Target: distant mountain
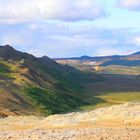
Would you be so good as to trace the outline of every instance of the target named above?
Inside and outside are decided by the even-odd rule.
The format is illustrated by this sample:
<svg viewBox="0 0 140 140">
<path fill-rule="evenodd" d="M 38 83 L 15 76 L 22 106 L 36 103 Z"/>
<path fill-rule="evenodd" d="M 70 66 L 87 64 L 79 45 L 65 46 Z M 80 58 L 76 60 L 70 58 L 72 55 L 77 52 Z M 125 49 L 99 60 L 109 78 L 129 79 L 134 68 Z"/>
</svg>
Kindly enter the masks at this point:
<svg viewBox="0 0 140 140">
<path fill-rule="evenodd" d="M 125 58 L 127 60 L 140 60 L 140 52 L 138 52 L 128 55 L 126 55 Z"/>
<path fill-rule="evenodd" d="M 54 58 L 54 60 L 88 60 L 92 58 L 94 58 L 86 55 L 85 55 L 80 57 L 76 57 L 64 58 Z"/>
<path fill-rule="evenodd" d="M 68 58 L 54 59 L 58 62 L 64 64 L 66 63 L 73 66 L 79 66 L 80 63 L 83 63 L 83 65 L 88 65 L 89 63 L 89 65 L 93 64 L 95 66 L 100 66 L 98 65 L 103 66 L 115 65 L 130 66 L 140 66 L 140 52 L 138 52 L 128 55 L 117 55 L 109 56 L 93 57 L 86 56 L 78 57 Z M 75 59 L 75 63 L 74 61 Z"/>
<path fill-rule="evenodd" d="M 114 65 L 127 66 L 140 66 L 140 60 L 111 60 L 113 61 L 108 61 L 100 65 L 101 66 L 105 66 Z"/>
<path fill-rule="evenodd" d="M 105 62 L 102 64 L 100 65 L 103 66 L 114 65 L 129 66 L 140 66 L 140 52 L 137 52 L 129 55 L 121 56 L 120 58 L 114 59 L 114 58 L 109 61 Z"/>
<path fill-rule="evenodd" d="M 90 60 L 97 60 L 110 59 L 117 59 L 123 57 L 123 56 L 116 55 L 110 56 L 105 56 L 93 57 L 85 55 L 84 56 L 78 57 L 64 58 L 54 58 L 54 60 L 81 60 L 85 61 Z"/>
<path fill-rule="evenodd" d="M 140 51 L 132 54 L 130 55 L 140 55 Z"/>
<path fill-rule="evenodd" d="M 75 109 L 83 105 L 89 104 L 82 99 L 81 93 L 83 93 L 85 89 L 81 84 L 83 82 L 87 82 L 97 80 L 101 78 L 97 75 L 88 76 L 88 74 L 83 73 L 67 65 L 63 65 L 59 64 L 53 60 L 46 56 L 40 58 L 36 58 L 36 57 L 27 53 L 23 53 L 14 49 L 11 46 L 7 45 L 5 46 L 0 46 L 0 114 L 6 115 L 21 114 L 21 115 L 28 114 L 37 114 L 35 115 L 43 114 L 47 115 L 50 114 L 61 113 L 70 111 Z"/>
</svg>

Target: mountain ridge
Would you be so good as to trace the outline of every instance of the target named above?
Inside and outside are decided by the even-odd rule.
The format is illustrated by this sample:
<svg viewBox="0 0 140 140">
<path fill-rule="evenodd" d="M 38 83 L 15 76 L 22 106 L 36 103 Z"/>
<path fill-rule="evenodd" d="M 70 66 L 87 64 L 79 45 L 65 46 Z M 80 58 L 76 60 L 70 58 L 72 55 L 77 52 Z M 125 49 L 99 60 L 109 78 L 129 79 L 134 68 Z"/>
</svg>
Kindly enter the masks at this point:
<svg viewBox="0 0 140 140">
<path fill-rule="evenodd" d="M 91 59 L 97 59 L 101 58 L 99 59 L 103 58 L 107 58 L 105 57 L 112 58 L 117 58 L 130 56 L 135 55 L 140 55 L 140 51 L 135 52 L 130 54 L 124 55 L 117 55 L 119 54 L 114 55 L 110 55 L 98 56 L 94 56 L 84 55 L 77 57 L 69 57 L 65 58 L 67 57 L 61 58 L 54 58 L 54 60 L 62 60 L 60 59 L 65 60 L 70 59 L 68 60 L 73 59 L 77 59 L 77 60 L 82 58 L 85 59 L 83 58 L 88 59 L 88 58 Z"/>
<path fill-rule="evenodd" d="M 90 64 L 88 65 L 92 64 L 89 62 L 94 62 L 94 66 L 101 66 L 116 65 L 131 66 L 140 66 L 140 61 L 139 63 L 140 57 L 140 52 L 136 52 L 128 55 L 119 55 L 105 56 L 89 57 L 91 56 L 81 57 L 83 56 L 79 57 L 66 58 L 62 58 L 54 59 L 59 63 L 64 64 L 68 62 L 71 65 L 72 64 L 73 67 L 74 65 L 72 63 L 74 63 L 75 60 L 75 63 L 80 63 L 80 60 L 82 64 L 83 63 L 87 65 Z"/>
<path fill-rule="evenodd" d="M 21 52 L 16 50 L 7 44 L 6 46 L 0 46 L 0 105 L 0 112 L 6 112 L 2 115 L 16 114 L 14 115 L 20 114 L 18 115 L 29 114 L 34 114 L 38 115 L 41 114 L 47 115 L 51 114 L 68 112 L 72 110 L 76 109 L 81 106 L 89 104 L 82 99 L 82 94 L 85 90 L 81 83 L 83 80 L 88 81 L 94 81 L 94 77 L 97 81 L 99 75 L 93 75 L 92 78 L 86 74 L 79 71 L 72 67 L 66 65 L 66 66 L 59 64 L 53 60 L 46 56 L 44 57 L 38 58 L 30 54 Z"/>
</svg>

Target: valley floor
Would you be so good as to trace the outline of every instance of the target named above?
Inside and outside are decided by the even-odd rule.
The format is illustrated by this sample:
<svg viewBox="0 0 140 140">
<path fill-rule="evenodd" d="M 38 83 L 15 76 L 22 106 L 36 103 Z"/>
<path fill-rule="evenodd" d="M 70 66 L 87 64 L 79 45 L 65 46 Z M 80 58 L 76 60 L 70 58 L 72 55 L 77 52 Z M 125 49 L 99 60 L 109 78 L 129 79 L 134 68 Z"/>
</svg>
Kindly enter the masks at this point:
<svg viewBox="0 0 140 140">
<path fill-rule="evenodd" d="M 81 107 L 82 110 L 89 110 L 98 109 L 96 108 L 111 106 L 109 105 L 122 104 L 128 102 L 140 102 L 140 80 L 139 76 L 131 75 L 112 74 L 102 74 L 102 76 L 106 79 L 103 81 L 91 83 L 87 83 L 85 86 L 87 90 L 84 100 L 90 103 L 90 105 Z"/>
<path fill-rule="evenodd" d="M 110 107 L 101 108 L 91 111 L 69 113 L 69 114 L 58 115 L 54 115 L 44 118 L 42 117 L 26 116 L 10 117 L 2 119 L 1 118 L 0 125 L 0 140 L 56 140 L 139 140 L 140 138 L 140 103 L 124 103 L 126 104 L 110 106 Z"/>
</svg>

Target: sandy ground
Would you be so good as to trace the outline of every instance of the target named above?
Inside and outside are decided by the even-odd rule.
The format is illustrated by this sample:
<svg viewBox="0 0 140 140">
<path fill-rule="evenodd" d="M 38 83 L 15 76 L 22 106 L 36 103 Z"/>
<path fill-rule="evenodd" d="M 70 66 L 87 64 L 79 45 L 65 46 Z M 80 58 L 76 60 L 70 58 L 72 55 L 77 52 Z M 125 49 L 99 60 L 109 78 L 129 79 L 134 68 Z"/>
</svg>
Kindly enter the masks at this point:
<svg viewBox="0 0 140 140">
<path fill-rule="evenodd" d="M 72 113 L 61 115 L 55 115 L 44 118 L 31 116 L 25 116 L 11 117 L 5 118 L 0 120 L 0 140 L 140 140 L 140 103 L 126 103 L 128 104 L 121 105 L 117 105 L 109 107 L 103 108 L 88 112 L 82 112 Z"/>
</svg>

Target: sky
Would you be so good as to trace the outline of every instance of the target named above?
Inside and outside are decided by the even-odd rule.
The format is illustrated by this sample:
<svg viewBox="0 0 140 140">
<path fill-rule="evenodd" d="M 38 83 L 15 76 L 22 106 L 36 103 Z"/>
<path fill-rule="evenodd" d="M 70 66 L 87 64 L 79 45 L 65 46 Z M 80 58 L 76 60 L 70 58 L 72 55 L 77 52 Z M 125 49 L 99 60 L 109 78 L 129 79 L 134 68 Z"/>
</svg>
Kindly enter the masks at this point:
<svg viewBox="0 0 140 140">
<path fill-rule="evenodd" d="M 118 55 L 122 55 L 129 54 L 135 52 L 140 51 L 140 0 L 0 0 L 0 45 L 5 45 L 9 44 L 18 50 L 25 52 L 30 53 L 38 57 L 45 55 L 54 58 L 70 57 L 86 55 L 93 56 Z"/>
</svg>

